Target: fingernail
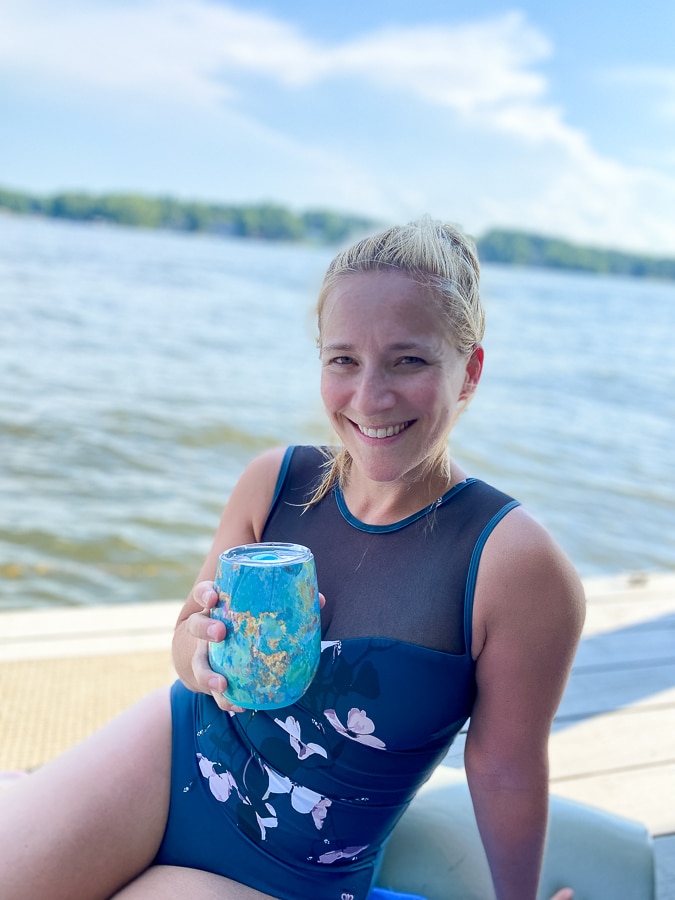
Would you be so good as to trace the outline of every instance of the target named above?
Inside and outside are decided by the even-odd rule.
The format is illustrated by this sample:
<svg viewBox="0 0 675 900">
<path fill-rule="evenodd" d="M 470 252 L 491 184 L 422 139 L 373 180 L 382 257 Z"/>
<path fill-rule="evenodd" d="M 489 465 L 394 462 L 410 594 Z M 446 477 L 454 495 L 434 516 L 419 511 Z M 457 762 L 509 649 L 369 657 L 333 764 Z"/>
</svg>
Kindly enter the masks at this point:
<svg viewBox="0 0 675 900">
<path fill-rule="evenodd" d="M 216 640 L 218 639 L 219 630 L 218 626 L 214 624 L 210 626 L 207 630 L 207 634 L 211 639 Z"/>
<path fill-rule="evenodd" d="M 208 686 L 210 690 L 215 691 L 220 693 L 222 692 L 221 679 L 217 676 L 211 676 L 208 681 Z"/>
</svg>

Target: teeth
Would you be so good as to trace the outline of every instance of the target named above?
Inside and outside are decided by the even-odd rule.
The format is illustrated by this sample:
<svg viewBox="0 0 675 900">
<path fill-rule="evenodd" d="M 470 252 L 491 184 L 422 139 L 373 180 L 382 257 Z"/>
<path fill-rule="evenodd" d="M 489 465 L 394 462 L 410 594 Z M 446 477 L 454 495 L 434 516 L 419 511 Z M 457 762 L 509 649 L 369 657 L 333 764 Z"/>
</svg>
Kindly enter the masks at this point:
<svg viewBox="0 0 675 900">
<path fill-rule="evenodd" d="M 409 426 L 408 423 L 403 423 L 386 427 L 372 428 L 366 428 L 359 425 L 359 429 L 361 433 L 370 438 L 381 438 L 390 437 L 396 435 Z"/>
</svg>

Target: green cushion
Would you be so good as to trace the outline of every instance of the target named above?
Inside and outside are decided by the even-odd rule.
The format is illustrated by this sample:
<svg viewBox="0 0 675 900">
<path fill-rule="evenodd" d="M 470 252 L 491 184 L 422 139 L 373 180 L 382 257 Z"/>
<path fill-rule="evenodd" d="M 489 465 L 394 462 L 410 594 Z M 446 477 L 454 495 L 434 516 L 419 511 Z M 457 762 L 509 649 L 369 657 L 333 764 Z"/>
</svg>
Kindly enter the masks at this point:
<svg viewBox="0 0 675 900">
<path fill-rule="evenodd" d="M 442 765 L 422 788 L 396 827 L 386 849 L 377 884 L 386 888 L 420 894 L 429 900 L 491 900 L 494 896 L 489 870 L 477 827 L 465 773 Z M 550 803 L 549 830 L 538 900 L 548 900 L 560 887 L 571 886 L 575 891 L 575 900 L 594 900 L 619 897 L 623 900 L 655 900 L 655 875 L 653 841 L 643 825 L 582 804 L 552 796 Z"/>
</svg>

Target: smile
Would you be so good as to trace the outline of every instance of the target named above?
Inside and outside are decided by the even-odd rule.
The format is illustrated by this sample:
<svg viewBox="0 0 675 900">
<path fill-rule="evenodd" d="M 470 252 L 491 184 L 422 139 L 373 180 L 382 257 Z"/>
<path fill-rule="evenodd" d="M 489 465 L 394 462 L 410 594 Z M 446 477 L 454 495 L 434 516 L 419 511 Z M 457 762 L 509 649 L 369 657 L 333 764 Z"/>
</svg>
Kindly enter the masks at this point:
<svg viewBox="0 0 675 900">
<path fill-rule="evenodd" d="M 357 426 L 360 432 L 367 437 L 380 439 L 390 437 L 398 434 L 407 428 L 408 428 L 411 423 L 410 421 L 398 424 L 374 428 L 367 428 L 357 424 Z"/>
</svg>

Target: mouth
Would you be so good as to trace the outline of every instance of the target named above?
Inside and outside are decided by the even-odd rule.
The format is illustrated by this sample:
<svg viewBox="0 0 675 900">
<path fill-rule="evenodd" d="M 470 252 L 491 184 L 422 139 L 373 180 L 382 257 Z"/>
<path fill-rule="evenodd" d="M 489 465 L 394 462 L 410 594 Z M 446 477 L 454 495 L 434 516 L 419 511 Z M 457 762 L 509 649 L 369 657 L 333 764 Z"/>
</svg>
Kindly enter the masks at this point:
<svg viewBox="0 0 675 900">
<path fill-rule="evenodd" d="M 355 423 L 360 433 L 369 438 L 380 439 L 391 437 L 399 434 L 408 428 L 412 424 L 414 420 L 391 425 L 374 427 L 366 427 Z"/>
</svg>

